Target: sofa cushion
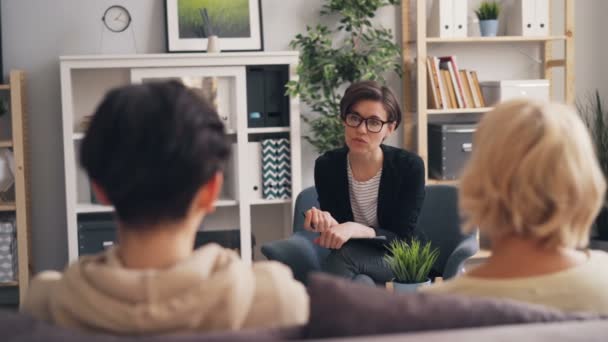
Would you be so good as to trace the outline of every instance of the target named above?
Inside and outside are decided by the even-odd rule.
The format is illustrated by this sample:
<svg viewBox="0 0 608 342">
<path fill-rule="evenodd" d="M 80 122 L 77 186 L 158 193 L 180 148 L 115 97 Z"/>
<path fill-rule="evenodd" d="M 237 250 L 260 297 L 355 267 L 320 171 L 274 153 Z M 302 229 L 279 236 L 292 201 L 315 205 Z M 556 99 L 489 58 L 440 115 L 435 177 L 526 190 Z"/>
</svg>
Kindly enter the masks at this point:
<svg viewBox="0 0 608 342">
<path fill-rule="evenodd" d="M 205 333 L 195 333 L 149 336 L 120 336 L 95 333 L 85 333 L 59 327 L 34 319 L 27 315 L 14 313 L 6 311 L 0 311 L 0 341 L 38 341 L 53 342 L 58 341 L 74 342 L 78 341 L 97 342 L 137 342 L 141 341 L 152 342 L 178 342 L 247 341 L 297 340 L 303 337 L 303 327 L 263 329 Z"/>
<path fill-rule="evenodd" d="M 308 338 L 317 338 L 382 334 L 431 330 L 438 330 L 528 323 L 555 322 L 577 320 L 600 319 L 599 315 L 582 313 L 567 313 L 542 306 L 501 299 L 476 298 L 453 295 L 420 293 L 394 294 L 384 289 L 365 286 L 341 279 L 317 273 L 310 276 L 308 288 L 311 299 L 311 315 L 306 334 Z"/>
</svg>

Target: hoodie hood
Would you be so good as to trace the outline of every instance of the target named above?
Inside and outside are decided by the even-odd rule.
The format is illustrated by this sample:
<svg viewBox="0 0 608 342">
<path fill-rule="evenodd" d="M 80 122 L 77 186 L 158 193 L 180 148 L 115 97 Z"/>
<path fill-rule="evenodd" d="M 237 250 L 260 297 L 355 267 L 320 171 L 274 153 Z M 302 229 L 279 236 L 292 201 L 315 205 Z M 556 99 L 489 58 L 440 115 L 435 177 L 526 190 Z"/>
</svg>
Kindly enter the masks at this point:
<svg viewBox="0 0 608 342">
<path fill-rule="evenodd" d="M 67 269 L 61 280 L 61 286 L 57 286 L 49 298 L 49 312 L 57 324 L 71 326 L 84 326 L 91 330 L 99 330 L 120 333 L 143 333 L 148 334 L 187 330 L 192 331 L 234 330 L 243 326 L 254 300 L 256 280 L 251 267 L 240 261 L 235 252 L 210 243 L 195 251 L 191 257 L 167 269 L 134 270 L 125 268 L 121 263 L 114 248 L 95 256 L 83 257 Z"/>
</svg>

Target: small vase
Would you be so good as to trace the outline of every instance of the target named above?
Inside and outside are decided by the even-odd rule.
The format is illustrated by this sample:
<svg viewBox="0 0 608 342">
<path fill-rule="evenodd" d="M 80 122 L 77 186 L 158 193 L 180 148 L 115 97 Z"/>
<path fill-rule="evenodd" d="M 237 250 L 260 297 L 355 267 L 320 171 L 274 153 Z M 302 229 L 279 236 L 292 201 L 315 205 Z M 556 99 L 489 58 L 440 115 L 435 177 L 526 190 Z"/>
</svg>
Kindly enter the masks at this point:
<svg viewBox="0 0 608 342">
<path fill-rule="evenodd" d="M 401 283 L 394 281 L 393 280 L 393 285 L 394 291 L 400 293 L 415 292 L 418 288 L 422 286 L 426 286 L 431 284 L 431 280 L 427 278 L 427 281 L 419 283 Z"/>
<path fill-rule="evenodd" d="M 208 37 L 207 50 L 208 53 L 218 53 L 221 51 L 220 48 L 220 41 L 218 36 L 214 35 Z"/>
<path fill-rule="evenodd" d="M 497 35 L 498 27 L 498 20 L 482 20 L 478 23 L 480 24 L 480 28 L 481 36 L 488 37 L 493 37 Z"/>
</svg>

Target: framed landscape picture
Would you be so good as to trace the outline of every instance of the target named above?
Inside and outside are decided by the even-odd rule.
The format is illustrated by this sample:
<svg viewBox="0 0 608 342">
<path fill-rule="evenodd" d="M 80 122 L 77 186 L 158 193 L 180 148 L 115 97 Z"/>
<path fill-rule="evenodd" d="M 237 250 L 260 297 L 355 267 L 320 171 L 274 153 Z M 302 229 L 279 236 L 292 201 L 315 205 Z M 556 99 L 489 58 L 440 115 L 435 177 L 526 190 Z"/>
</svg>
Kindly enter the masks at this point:
<svg viewBox="0 0 608 342">
<path fill-rule="evenodd" d="M 260 0 L 165 0 L 166 23 L 167 33 L 167 44 L 169 52 L 199 52 L 207 50 L 207 37 L 214 35 L 218 36 L 220 41 L 220 47 L 222 51 L 263 51 L 262 26 Z"/>
</svg>

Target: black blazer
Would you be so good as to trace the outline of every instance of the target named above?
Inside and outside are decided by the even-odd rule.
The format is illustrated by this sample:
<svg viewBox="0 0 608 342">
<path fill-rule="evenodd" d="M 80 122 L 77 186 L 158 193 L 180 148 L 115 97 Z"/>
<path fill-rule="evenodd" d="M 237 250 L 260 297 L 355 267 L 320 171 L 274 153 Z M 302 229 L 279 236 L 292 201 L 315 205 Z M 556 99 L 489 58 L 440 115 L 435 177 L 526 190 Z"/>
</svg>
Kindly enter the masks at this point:
<svg viewBox="0 0 608 342">
<path fill-rule="evenodd" d="M 419 156 L 404 150 L 389 146 L 380 145 L 384 154 L 383 167 L 379 188 L 377 213 L 379 227 L 375 229 L 378 236 L 383 235 L 390 240 L 397 238 L 408 239 L 413 236 L 417 221 L 425 196 L 425 169 L 423 161 Z M 314 173 L 316 189 L 321 210 L 327 211 L 340 223 L 353 221 L 353 215 L 350 202 L 347 169 L 347 158 L 348 148 L 345 147 L 327 152 L 316 160 Z"/>
</svg>

